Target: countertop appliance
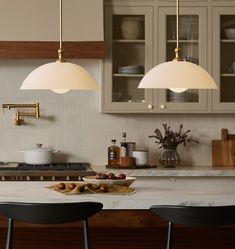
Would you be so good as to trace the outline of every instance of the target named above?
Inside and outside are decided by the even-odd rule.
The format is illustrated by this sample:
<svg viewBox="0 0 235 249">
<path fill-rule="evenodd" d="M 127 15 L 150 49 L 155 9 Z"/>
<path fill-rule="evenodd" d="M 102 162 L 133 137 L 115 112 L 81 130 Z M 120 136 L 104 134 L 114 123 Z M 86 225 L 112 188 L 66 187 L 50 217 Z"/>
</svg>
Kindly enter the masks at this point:
<svg viewBox="0 0 235 249">
<path fill-rule="evenodd" d="M 69 162 L 65 163 L 57 163 L 42 165 L 33 165 L 22 163 L 18 163 L 14 166 L 0 166 L 0 181 L 58 181 L 82 180 L 82 177 L 85 176 L 95 175 L 95 171 L 92 170 L 90 163 L 78 162 Z"/>
</svg>

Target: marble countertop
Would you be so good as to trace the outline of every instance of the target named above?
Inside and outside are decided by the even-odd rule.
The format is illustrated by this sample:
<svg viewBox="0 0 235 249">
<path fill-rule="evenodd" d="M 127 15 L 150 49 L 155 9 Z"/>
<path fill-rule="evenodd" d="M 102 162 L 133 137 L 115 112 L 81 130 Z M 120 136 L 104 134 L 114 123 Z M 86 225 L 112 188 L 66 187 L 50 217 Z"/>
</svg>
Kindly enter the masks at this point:
<svg viewBox="0 0 235 249">
<path fill-rule="evenodd" d="M 149 168 L 137 169 L 139 168 L 131 169 L 125 169 L 125 167 L 118 169 L 113 169 L 107 168 L 104 166 L 98 166 L 92 165 L 92 169 L 98 172 L 106 173 L 111 172 L 115 173 L 116 174 L 124 173 L 129 176 L 146 176 L 167 177 L 235 177 L 235 167 L 223 167 L 201 166 L 193 166 L 183 167 L 181 166 L 173 168 L 166 168 L 159 166 L 156 168 Z"/>
<path fill-rule="evenodd" d="M 91 167 L 94 171 L 98 172 L 107 173 L 112 172 L 116 174 L 124 173 L 125 174 L 129 176 L 138 176 L 145 177 L 143 176 L 164 177 L 235 177 L 235 167 L 223 167 L 201 166 L 178 166 L 174 168 L 166 168 L 159 166 L 155 168 L 144 168 L 126 169 L 125 167 L 118 169 L 112 169 L 108 168 L 107 169 L 105 165 L 91 165 Z M 13 162 L 12 163 L 2 164 L 0 162 L 0 176 L 1 174 L 1 167 L 16 167 L 17 163 Z"/>
<path fill-rule="evenodd" d="M 221 179 L 209 178 L 205 179 L 195 178 L 176 178 L 172 179 L 168 178 L 146 177 L 138 177 L 136 181 L 131 185 L 137 192 L 131 195 L 103 194 L 65 195 L 54 191 L 45 187 L 58 183 L 56 182 L 6 182 L 0 182 L 0 202 L 12 201 L 21 202 L 64 202 L 87 201 L 96 201 L 104 203 L 104 209 L 118 210 L 125 209 L 133 209 L 138 210 L 149 209 L 150 206 L 160 204 L 171 205 L 169 204 L 180 205 L 213 206 L 216 205 L 235 205 L 235 182 L 233 178 Z"/>
</svg>

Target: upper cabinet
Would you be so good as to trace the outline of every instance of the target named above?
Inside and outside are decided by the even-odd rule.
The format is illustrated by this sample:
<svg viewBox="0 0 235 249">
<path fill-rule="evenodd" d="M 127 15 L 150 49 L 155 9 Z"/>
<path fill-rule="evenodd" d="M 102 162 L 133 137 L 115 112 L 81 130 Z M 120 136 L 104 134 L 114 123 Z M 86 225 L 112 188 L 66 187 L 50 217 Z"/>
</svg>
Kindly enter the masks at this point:
<svg viewBox="0 0 235 249">
<path fill-rule="evenodd" d="M 134 6 L 122 7 L 116 6 L 114 7 L 105 7 L 105 41 L 108 43 L 109 51 L 108 55 L 105 60 L 104 69 L 104 81 L 102 95 L 103 105 L 103 111 L 108 112 L 152 112 L 152 91 L 150 90 L 138 89 L 139 83 L 145 72 L 151 69 L 153 65 L 153 7 L 142 7 Z"/>
<path fill-rule="evenodd" d="M 207 44 L 207 21 L 207 7 L 184 7 L 180 7 L 179 28 L 179 46 L 182 50 L 182 55 L 183 60 L 198 64 L 206 69 L 207 67 L 207 53 L 208 49 Z M 207 111 L 207 90 L 201 90 L 189 89 L 181 93 L 176 93 L 168 90 L 159 90 L 159 97 L 155 91 L 155 94 L 154 100 L 159 99 L 159 111 L 166 112 L 178 111 L 182 112 L 187 111 Z M 160 63 L 174 59 L 175 55 L 176 41 L 176 22 L 175 7 L 158 7 L 158 25 L 156 25 L 158 29 L 157 37 L 158 43 L 158 58 L 157 62 Z"/>
<path fill-rule="evenodd" d="M 219 91 L 213 91 L 213 110 L 226 111 L 231 112 L 231 111 L 235 112 L 235 7 L 214 7 L 213 10 L 213 74 L 217 82 L 219 82 Z"/>
<path fill-rule="evenodd" d="M 105 0 L 105 40 L 109 47 L 109 53 L 104 65 L 104 78 L 102 95 L 102 111 L 111 113 L 118 112 L 123 113 L 128 112 L 151 113 L 221 113 L 226 112 L 235 113 L 235 0 L 180 0 L 179 35 L 179 41 L 183 59 L 199 65 L 211 74 L 218 86 L 218 90 L 195 90 L 189 89 L 182 93 L 175 93 L 169 90 L 147 89 L 137 89 L 138 85 L 144 74 L 155 65 L 172 60 L 175 56 L 174 51 L 176 44 L 176 0 L 151 0 L 147 1 L 125 0 Z M 135 31 L 134 21 L 141 32 L 142 37 L 126 38 L 124 32 L 132 24 L 131 32 Z"/>
<path fill-rule="evenodd" d="M 59 37 L 59 0 L 22 0 L 18 1 L 0 0 L 0 41 L 58 41 Z M 63 0 L 63 40 L 68 41 L 104 41 L 103 22 L 103 0 Z"/>
</svg>

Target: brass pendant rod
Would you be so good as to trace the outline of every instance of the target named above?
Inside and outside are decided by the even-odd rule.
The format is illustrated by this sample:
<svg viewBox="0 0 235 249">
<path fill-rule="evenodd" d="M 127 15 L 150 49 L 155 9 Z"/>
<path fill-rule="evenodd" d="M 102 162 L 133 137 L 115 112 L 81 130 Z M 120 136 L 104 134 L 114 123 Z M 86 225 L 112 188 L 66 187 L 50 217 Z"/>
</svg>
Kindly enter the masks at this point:
<svg viewBox="0 0 235 249">
<path fill-rule="evenodd" d="M 179 47 L 179 0 L 176 0 L 176 31 L 177 45 L 176 43 L 178 49 Z"/>
<path fill-rule="evenodd" d="M 179 46 L 179 0 L 176 0 L 176 41 L 175 56 L 174 60 L 177 61 L 182 61 L 181 52 L 181 48 Z"/>
<path fill-rule="evenodd" d="M 58 50 L 58 60 L 56 61 L 61 62 L 65 62 L 64 57 L 63 59 L 63 54 L 64 52 L 62 46 L 62 33 L 63 35 L 62 28 L 62 13 L 63 15 L 62 10 L 62 0 L 59 0 L 59 9 L 60 7 L 59 14 L 59 24 L 60 28 L 59 26 L 60 36 L 60 46 Z"/>
<path fill-rule="evenodd" d="M 60 21 L 60 49 L 62 49 L 62 0 L 60 0 L 60 12 L 59 17 L 60 15 L 59 19 L 60 17 L 59 23 Z"/>
</svg>

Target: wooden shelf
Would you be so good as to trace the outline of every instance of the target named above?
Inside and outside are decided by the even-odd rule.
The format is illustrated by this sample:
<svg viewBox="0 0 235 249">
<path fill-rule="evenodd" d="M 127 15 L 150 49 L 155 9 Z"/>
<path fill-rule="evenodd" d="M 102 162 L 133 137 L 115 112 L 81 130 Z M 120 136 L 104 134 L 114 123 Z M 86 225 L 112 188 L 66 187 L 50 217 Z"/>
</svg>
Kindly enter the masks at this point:
<svg viewBox="0 0 235 249">
<path fill-rule="evenodd" d="M 144 74 L 126 74 L 114 73 L 113 76 L 116 77 L 144 77 Z"/>
<path fill-rule="evenodd" d="M 179 43 L 199 43 L 199 40 L 179 40 Z M 176 43 L 176 40 L 167 40 L 168 43 Z"/>
<path fill-rule="evenodd" d="M 57 51 L 59 47 L 59 42 L 23 41 L 0 41 L 0 59 L 54 59 L 58 58 Z M 101 58 L 99 59 L 105 58 L 107 51 L 107 46 L 105 42 L 101 41 L 90 41 L 86 42 L 63 42 L 64 54 L 65 59 L 70 58 Z"/>
<path fill-rule="evenodd" d="M 145 40 L 141 39 L 142 40 L 132 40 L 118 39 L 114 39 L 113 42 L 118 43 L 145 43 Z"/>
<path fill-rule="evenodd" d="M 235 77 L 235 73 L 223 73 L 222 72 L 221 77 Z"/>
<path fill-rule="evenodd" d="M 222 39 L 221 42 L 224 43 L 235 43 L 235 39 Z"/>
</svg>

